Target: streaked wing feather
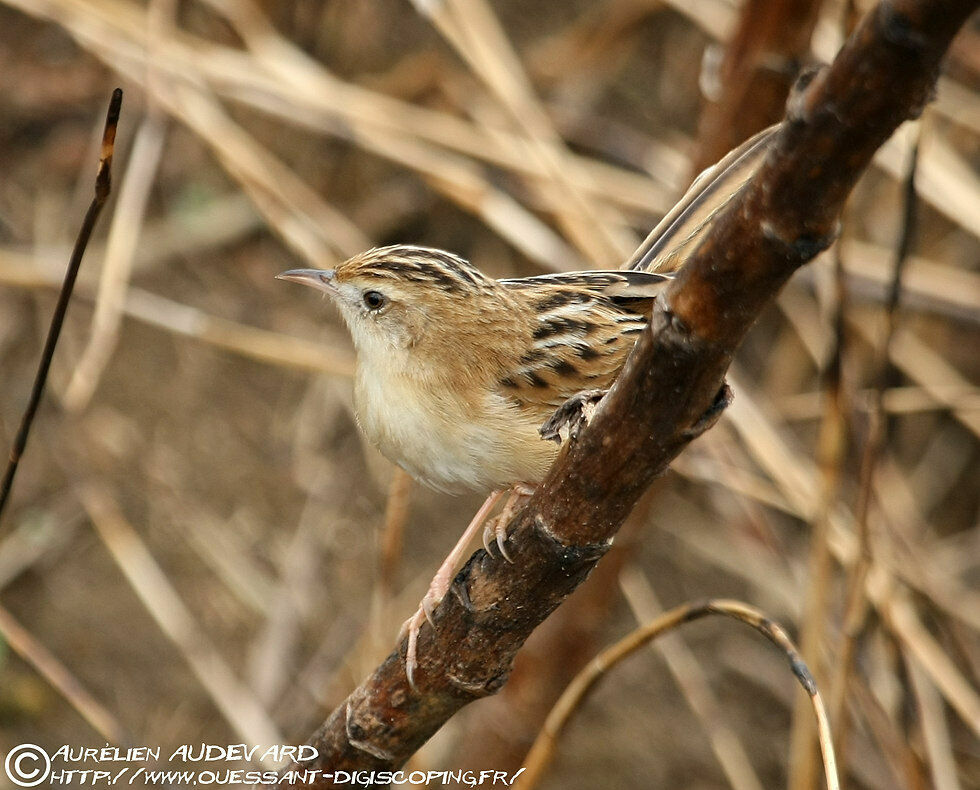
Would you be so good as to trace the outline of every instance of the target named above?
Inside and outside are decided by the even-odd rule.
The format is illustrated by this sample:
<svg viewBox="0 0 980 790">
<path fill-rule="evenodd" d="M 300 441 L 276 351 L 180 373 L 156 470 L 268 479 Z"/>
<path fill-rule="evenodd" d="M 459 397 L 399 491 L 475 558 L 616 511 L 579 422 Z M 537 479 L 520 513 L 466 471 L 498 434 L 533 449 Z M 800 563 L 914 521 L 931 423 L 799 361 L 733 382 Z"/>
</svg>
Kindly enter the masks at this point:
<svg viewBox="0 0 980 790">
<path fill-rule="evenodd" d="M 665 288 L 672 275 L 668 273 L 659 273 L 625 270 L 602 270 L 547 274 L 530 277 L 498 280 L 507 287 L 520 289 L 535 288 L 546 292 L 550 289 L 564 287 L 579 292 L 586 292 L 595 296 L 610 299 L 620 305 L 636 299 L 646 300 L 653 299 Z"/>
<path fill-rule="evenodd" d="M 511 375 L 500 382 L 501 393 L 526 408 L 538 407 L 542 421 L 570 397 L 584 390 L 608 388 L 614 380 L 641 331 L 645 328 L 654 297 L 668 283 L 669 277 L 645 272 L 615 271 L 596 271 L 548 275 L 499 281 L 510 288 L 522 291 L 533 311 L 535 323 L 531 347 L 517 363 Z"/>
</svg>

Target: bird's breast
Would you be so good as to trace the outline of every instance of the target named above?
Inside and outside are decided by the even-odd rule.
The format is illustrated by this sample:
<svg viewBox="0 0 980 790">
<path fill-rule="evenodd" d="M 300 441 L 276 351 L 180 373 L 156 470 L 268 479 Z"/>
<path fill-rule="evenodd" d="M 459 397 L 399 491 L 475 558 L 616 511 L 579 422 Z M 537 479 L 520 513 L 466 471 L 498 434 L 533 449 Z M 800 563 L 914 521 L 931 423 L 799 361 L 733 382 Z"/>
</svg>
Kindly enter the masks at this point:
<svg viewBox="0 0 980 790">
<path fill-rule="evenodd" d="M 415 479 L 434 488 L 447 491 L 473 490 L 484 491 L 507 487 L 518 482 L 537 483 L 557 455 L 557 446 L 540 438 L 536 419 L 520 412 L 510 401 L 490 390 L 462 393 L 445 387 L 431 389 L 423 387 L 410 377 L 359 368 L 355 381 L 355 405 L 358 421 L 367 438 L 390 460 L 403 468 Z"/>
</svg>

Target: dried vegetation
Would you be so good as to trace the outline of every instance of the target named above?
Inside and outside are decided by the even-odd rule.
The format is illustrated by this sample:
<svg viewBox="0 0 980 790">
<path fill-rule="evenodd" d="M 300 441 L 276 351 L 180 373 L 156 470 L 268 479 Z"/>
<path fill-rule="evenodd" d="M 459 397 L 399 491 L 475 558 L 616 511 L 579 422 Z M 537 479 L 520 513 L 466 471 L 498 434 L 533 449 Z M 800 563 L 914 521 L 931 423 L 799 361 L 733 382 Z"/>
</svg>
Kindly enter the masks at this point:
<svg viewBox="0 0 980 790">
<path fill-rule="evenodd" d="M 689 181 L 700 151 L 719 146 L 719 117 L 771 122 L 799 64 L 832 58 L 850 18 L 838 2 L 794 3 L 792 25 L 813 25 L 813 36 L 780 36 L 723 0 L 560 2 L 420 2 L 428 17 L 403 0 L 261 3 L 220 0 L 5 0 L 0 6 L 0 432 L 5 447 L 16 429 L 77 222 L 89 198 L 106 97 L 116 83 L 127 91 L 115 162 L 113 200 L 84 265 L 42 410 L 0 533 L 1 751 L 15 744 L 300 742 L 380 659 L 477 501 L 421 491 L 362 444 L 350 413 L 350 345 L 334 313 L 310 294 L 275 283 L 273 274 L 299 264 L 326 265 L 374 243 L 405 241 L 448 247 L 498 277 L 621 262 Z M 850 201 L 839 244 L 794 278 L 748 336 L 729 378 L 737 397 L 720 424 L 691 447 L 655 486 L 594 576 L 531 638 L 503 692 L 464 710 L 411 761 L 412 768 L 518 768 L 562 687 L 602 647 L 679 602 L 716 596 L 752 601 L 796 637 L 830 704 L 849 787 L 954 789 L 980 786 L 980 389 L 980 178 L 980 64 L 975 25 L 955 42 L 934 103 L 884 147 Z M 614 670 L 567 729 L 543 787 L 811 787 L 819 775 L 805 699 L 779 656 L 750 631 L 714 619 L 665 638 Z M 897 307 L 889 308 L 905 211 L 909 155 L 918 140 L 916 217 Z M 744 62 L 711 68 L 736 30 L 739 54 L 780 51 L 760 97 L 740 89 L 753 77 Z"/>
</svg>

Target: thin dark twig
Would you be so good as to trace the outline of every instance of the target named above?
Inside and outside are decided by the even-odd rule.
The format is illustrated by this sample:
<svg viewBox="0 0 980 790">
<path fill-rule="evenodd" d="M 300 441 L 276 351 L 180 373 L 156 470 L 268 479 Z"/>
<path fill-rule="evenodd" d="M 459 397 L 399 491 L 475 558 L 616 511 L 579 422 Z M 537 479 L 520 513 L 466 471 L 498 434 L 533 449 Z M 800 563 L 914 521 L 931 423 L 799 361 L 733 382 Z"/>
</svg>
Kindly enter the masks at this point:
<svg viewBox="0 0 980 790">
<path fill-rule="evenodd" d="M 116 131 L 122 100 L 122 90 L 116 87 L 110 99 L 103 136 L 99 163 L 95 183 L 95 195 L 87 211 L 75 243 L 44 346 L 28 404 L 26 408 L 10 451 L 9 459 L 0 488 L 0 518 L 6 504 L 20 460 L 25 449 L 29 433 L 41 399 L 52 359 L 83 256 L 98 217 L 110 194 L 111 182 L 111 165 Z"/>
<path fill-rule="evenodd" d="M 858 499 L 855 509 L 855 517 L 859 551 L 849 574 L 843 628 L 834 681 L 831 687 L 831 716 L 836 728 L 836 749 L 844 765 L 844 749 L 847 726 L 845 714 L 848 681 L 857 640 L 865 622 L 869 603 L 865 595 L 865 580 L 871 565 L 871 542 L 869 516 L 875 470 L 886 440 L 887 428 L 884 400 L 891 373 L 890 354 L 898 323 L 898 309 L 901 293 L 902 277 L 914 237 L 917 199 L 915 188 L 915 178 L 922 127 L 920 135 L 912 145 L 903 193 L 903 222 L 896 249 L 892 276 L 886 304 L 886 326 L 885 335 L 878 349 L 874 373 L 875 396 L 870 411 L 868 433 L 861 459 Z"/>
</svg>

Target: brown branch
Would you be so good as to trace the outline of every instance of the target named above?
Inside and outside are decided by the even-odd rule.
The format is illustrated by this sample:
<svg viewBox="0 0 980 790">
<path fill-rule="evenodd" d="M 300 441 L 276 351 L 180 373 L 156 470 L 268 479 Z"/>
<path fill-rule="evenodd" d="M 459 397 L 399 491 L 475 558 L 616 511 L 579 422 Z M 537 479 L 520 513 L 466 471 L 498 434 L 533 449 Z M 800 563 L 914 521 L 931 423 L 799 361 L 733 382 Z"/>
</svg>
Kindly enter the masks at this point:
<svg viewBox="0 0 980 790">
<path fill-rule="evenodd" d="M 95 194 L 88 208 L 74 245 L 63 283 L 45 342 L 29 400 L 10 451 L 8 462 L 0 488 L 0 517 L 7 502 L 20 459 L 25 449 L 31 426 L 40 403 L 52 359 L 83 256 L 98 217 L 109 196 L 111 187 L 111 163 L 123 92 L 117 87 L 111 95 L 104 129 L 99 162 L 95 182 Z"/>
<path fill-rule="evenodd" d="M 611 608 L 618 599 L 618 582 L 624 565 L 636 556 L 643 529 L 649 526 L 649 513 L 655 502 L 657 486 L 653 486 L 618 533 L 615 545 L 587 581 L 568 598 L 554 614 L 534 632 L 517 656 L 507 682 L 500 693 L 482 703 L 467 719 L 464 736 L 456 750 L 453 768 L 476 771 L 488 768 L 512 774 L 519 769 L 550 711 L 567 686 L 595 655 L 600 635 L 608 628 Z"/>
<path fill-rule="evenodd" d="M 718 98 L 705 106 L 699 126 L 699 147 L 694 173 L 700 172 L 757 132 L 770 125 L 782 115 L 786 96 L 793 84 L 809 51 L 810 39 L 819 14 L 821 0 L 785 0 L 776 4 L 766 0 L 747 0 L 742 7 L 738 28 L 726 48 L 719 70 Z"/>
<path fill-rule="evenodd" d="M 294 768 L 324 771 L 313 787 L 332 787 L 334 771 L 391 770 L 403 764 L 446 720 L 467 703 L 498 690 L 506 680 L 515 654 L 529 635 L 592 570 L 641 493 L 689 442 L 713 424 L 728 399 L 722 381 L 734 351 L 752 323 L 794 271 L 832 241 L 844 200 L 877 148 L 903 120 L 920 112 L 931 92 L 941 59 L 954 34 L 977 6 L 976 0 L 895 0 L 877 7 L 862 23 L 830 67 L 819 74 L 790 103 L 788 116 L 758 174 L 718 218 L 654 310 L 650 330 L 641 336 L 624 371 L 587 428 L 564 451 L 527 506 L 512 519 L 509 530 L 517 561 L 511 564 L 478 550 L 456 578 L 453 590 L 435 612 L 436 629 L 422 626 L 415 690 L 409 687 L 403 667 L 404 642 L 328 717 L 309 741 L 319 756 Z"/>
</svg>

